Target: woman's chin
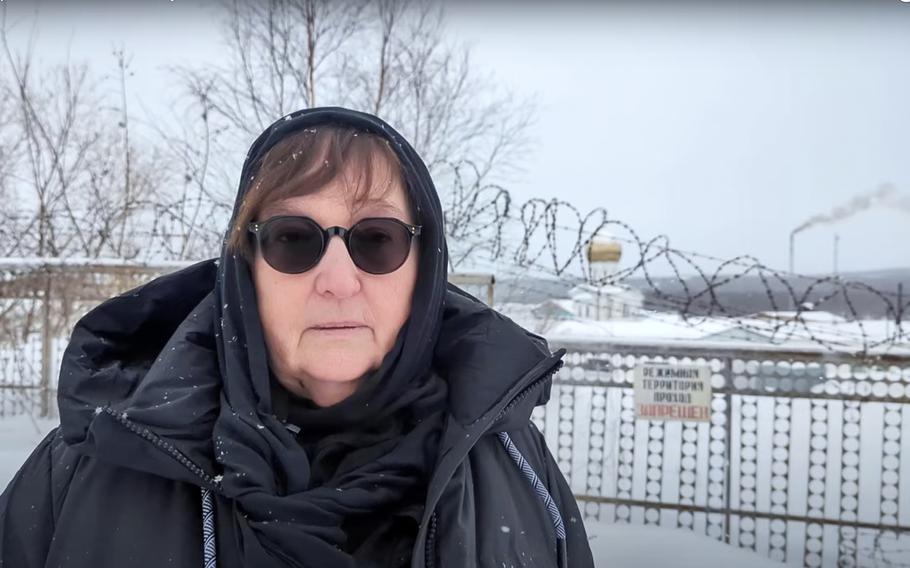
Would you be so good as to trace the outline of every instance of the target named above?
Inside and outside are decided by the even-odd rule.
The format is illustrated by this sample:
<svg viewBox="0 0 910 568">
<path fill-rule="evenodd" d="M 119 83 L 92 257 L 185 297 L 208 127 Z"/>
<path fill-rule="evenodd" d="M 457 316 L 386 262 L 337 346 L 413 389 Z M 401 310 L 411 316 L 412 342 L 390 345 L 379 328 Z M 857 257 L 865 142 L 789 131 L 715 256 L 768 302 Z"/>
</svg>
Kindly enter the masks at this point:
<svg viewBox="0 0 910 568">
<path fill-rule="evenodd" d="M 368 372 L 370 367 L 366 362 L 353 364 L 350 360 L 343 363 L 335 364 L 320 365 L 316 367 L 309 367 L 297 376 L 308 377 L 308 381 L 316 385 L 324 384 L 328 385 L 358 382 Z"/>
<path fill-rule="evenodd" d="M 320 365 L 316 367 L 309 367 L 292 375 L 299 378 L 294 381 L 297 393 L 304 396 L 320 406 L 329 406 L 347 398 L 355 392 L 370 367 L 367 363 L 353 365 L 347 360 L 346 364 L 332 365 Z"/>
<path fill-rule="evenodd" d="M 360 383 L 360 378 L 356 378 L 348 380 L 329 380 L 309 382 L 306 386 L 307 397 L 311 399 L 317 406 L 324 407 L 331 406 L 340 402 L 351 396 L 357 389 Z"/>
</svg>

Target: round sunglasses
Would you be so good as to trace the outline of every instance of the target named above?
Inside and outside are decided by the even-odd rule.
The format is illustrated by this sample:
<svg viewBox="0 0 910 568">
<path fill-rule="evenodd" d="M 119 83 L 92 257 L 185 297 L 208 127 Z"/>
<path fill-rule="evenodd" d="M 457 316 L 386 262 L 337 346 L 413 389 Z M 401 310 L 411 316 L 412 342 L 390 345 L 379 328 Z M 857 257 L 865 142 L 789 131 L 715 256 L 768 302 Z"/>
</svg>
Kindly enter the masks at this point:
<svg viewBox="0 0 910 568">
<path fill-rule="evenodd" d="M 316 266 L 326 251 L 331 237 L 337 235 L 342 238 L 354 264 L 361 270 L 368 273 L 378 275 L 391 273 L 401 267 L 409 255 L 412 239 L 421 234 L 421 226 L 410 225 L 394 218 L 380 217 L 362 219 L 349 228 L 337 226 L 323 228 L 312 218 L 301 216 L 274 216 L 263 222 L 251 222 L 247 230 L 254 235 L 263 258 L 271 267 L 280 272 L 290 274 L 298 274 L 309 270 Z"/>
</svg>

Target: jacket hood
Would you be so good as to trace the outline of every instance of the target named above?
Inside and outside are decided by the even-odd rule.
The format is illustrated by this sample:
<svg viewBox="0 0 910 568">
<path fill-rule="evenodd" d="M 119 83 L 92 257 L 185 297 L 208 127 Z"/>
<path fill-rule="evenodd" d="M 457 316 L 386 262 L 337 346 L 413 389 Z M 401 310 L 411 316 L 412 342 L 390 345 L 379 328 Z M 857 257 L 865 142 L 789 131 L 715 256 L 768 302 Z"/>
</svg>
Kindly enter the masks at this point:
<svg viewBox="0 0 910 568">
<path fill-rule="evenodd" d="M 63 438 L 73 448 L 104 461 L 198 484 L 216 483 L 217 456 L 225 450 L 217 425 L 222 423 L 225 438 L 244 427 L 240 440 L 252 440 L 279 453 L 295 444 L 293 437 L 274 416 L 270 398 L 264 342 L 253 298 L 255 293 L 245 261 L 224 249 L 219 259 L 207 260 L 104 302 L 78 321 L 62 360 L 58 398 Z M 375 117 L 340 108 L 302 110 L 276 121 L 258 137 L 249 150 L 240 180 L 252 179 L 266 151 L 290 132 L 333 121 L 368 130 L 389 140 L 403 166 L 410 196 L 424 230 L 422 235 L 420 267 L 411 316 L 371 383 L 368 379 L 348 403 L 380 409 L 397 403 L 413 378 L 432 370 L 447 384 L 447 413 L 461 425 L 473 423 L 514 394 L 529 371 L 552 356 L 544 341 L 446 281 L 447 254 L 442 211 L 426 167 L 408 143 L 388 125 Z M 549 399 L 549 385 L 500 414 L 491 430 L 507 430 L 525 425 L 533 407 Z M 241 181 L 234 216 L 247 188 Z M 136 444 L 138 433 L 152 444 Z M 337 418 L 328 407 L 325 419 Z"/>
</svg>

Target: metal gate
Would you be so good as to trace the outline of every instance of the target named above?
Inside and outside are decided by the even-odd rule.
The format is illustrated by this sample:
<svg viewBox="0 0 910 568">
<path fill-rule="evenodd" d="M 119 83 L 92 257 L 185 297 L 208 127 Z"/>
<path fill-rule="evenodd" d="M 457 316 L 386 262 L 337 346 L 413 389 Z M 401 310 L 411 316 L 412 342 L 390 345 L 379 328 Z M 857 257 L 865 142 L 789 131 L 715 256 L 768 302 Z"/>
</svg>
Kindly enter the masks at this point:
<svg viewBox="0 0 910 568">
<path fill-rule="evenodd" d="M 725 349 L 716 342 L 711 346 L 675 344 L 661 346 L 634 344 L 551 343 L 551 348 L 566 347 L 569 351 L 547 407 L 537 409 L 534 416 L 577 496 L 587 521 L 638 523 L 688 529 L 796 566 L 910 566 L 910 362 L 910 358 L 883 355 L 871 360 L 825 352 Z M 635 420 L 632 383 L 635 365 L 649 361 L 708 364 L 712 372 L 712 410 L 710 423 Z"/>
</svg>

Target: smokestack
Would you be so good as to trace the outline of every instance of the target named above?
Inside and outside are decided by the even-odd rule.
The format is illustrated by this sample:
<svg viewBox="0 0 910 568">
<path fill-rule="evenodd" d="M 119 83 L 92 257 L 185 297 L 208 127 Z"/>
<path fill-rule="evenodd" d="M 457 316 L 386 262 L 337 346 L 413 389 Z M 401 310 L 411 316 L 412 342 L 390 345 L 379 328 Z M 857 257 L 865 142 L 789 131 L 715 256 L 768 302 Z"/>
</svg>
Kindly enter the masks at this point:
<svg viewBox="0 0 910 568">
<path fill-rule="evenodd" d="M 795 230 L 790 233 L 789 246 L 789 273 L 793 274 L 795 270 L 794 267 L 794 260 L 795 238 L 798 231 L 799 230 Z"/>
<path fill-rule="evenodd" d="M 838 234 L 834 234 L 833 258 L 833 274 L 838 276 L 838 258 L 839 238 L 840 238 Z"/>
</svg>

